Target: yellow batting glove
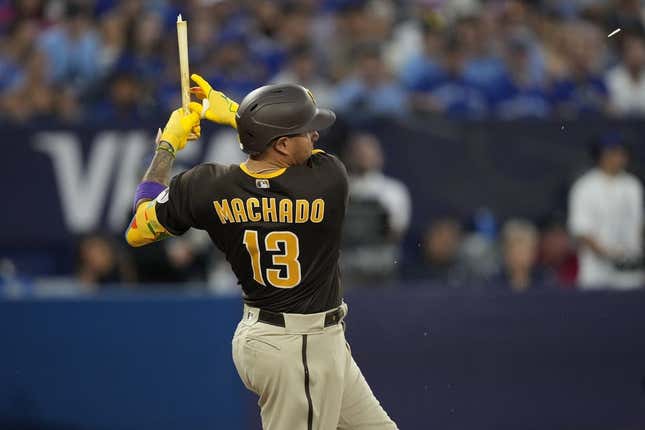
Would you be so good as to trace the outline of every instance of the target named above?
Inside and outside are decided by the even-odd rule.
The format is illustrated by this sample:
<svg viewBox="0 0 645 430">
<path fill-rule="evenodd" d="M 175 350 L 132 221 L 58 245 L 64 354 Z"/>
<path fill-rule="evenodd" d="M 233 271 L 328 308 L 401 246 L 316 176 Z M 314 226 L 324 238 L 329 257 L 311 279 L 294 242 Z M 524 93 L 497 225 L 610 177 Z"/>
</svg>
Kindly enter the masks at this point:
<svg viewBox="0 0 645 430">
<path fill-rule="evenodd" d="M 200 115 L 192 111 L 190 113 L 186 114 L 182 108 L 177 108 L 171 115 L 161 135 L 160 140 L 169 143 L 173 148 L 175 152 L 180 151 L 186 144 L 189 137 L 193 140 L 198 137 L 201 131 L 199 124 L 200 120 Z"/>
<path fill-rule="evenodd" d="M 199 86 L 191 88 L 191 93 L 195 95 L 198 99 L 202 100 L 202 104 L 201 117 L 222 125 L 227 125 L 237 129 L 235 115 L 239 106 L 235 101 L 231 99 L 221 92 L 214 90 L 208 82 L 198 74 L 192 74 L 191 79 Z"/>
</svg>

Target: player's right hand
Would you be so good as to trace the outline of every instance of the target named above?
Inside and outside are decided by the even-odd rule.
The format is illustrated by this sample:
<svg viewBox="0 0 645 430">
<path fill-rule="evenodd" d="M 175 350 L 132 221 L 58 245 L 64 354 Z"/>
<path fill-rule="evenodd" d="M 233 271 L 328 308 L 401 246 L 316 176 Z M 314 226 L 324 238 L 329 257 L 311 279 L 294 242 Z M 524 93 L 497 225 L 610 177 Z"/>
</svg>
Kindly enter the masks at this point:
<svg viewBox="0 0 645 430">
<path fill-rule="evenodd" d="M 237 129 L 235 117 L 239 106 L 236 102 L 221 92 L 214 90 L 208 82 L 202 76 L 193 73 L 190 78 L 199 86 L 190 88 L 191 93 L 201 100 L 200 111 L 201 117 L 222 125 L 227 125 Z M 191 110 L 195 111 L 198 102 L 191 105 Z"/>
<path fill-rule="evenodd" d="M 171 145 L 176 152 L 184 148 L 189 138 L 198 137 L 201 131 L 199 123 L 200 123 L 200 118 L 199 114 L 192 111 L 186 115 L 182 107 L 173 111 L 162 133 L 160 140 L 166 142 Z"/>
</svg>

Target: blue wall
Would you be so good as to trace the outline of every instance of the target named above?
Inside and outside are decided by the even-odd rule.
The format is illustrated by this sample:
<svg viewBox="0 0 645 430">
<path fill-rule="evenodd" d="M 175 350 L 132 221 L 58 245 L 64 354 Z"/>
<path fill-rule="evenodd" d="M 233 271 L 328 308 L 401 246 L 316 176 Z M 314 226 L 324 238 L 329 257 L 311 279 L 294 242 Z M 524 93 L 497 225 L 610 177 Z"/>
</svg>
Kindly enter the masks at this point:
<svg viewBox="0 0 645 430">
<path fill-rule="evenodd" d="M 517 295 L 464 294 L 437 295 L 420 289 L 415 291 L 371 293 L 351 300 L 349 337 L 356 360 L 384 404 L 403 429 L 623 429 L 636 425 L 645 426 L 645 293 L 614 294 L 604 293 L 570 294 L 560 293 Z"/>
<path fill-rule="evenodd" d="M 4 302 L 0 306 L 0 428 L 7 429 L 5 421 L 22 423 L 35 422 L 39 429 L 53 428 L 106 430 L 244 428 L 245 398 L 231 359 L 230 342 L 239 312 L 238 300 L 168 297 L 164 298 L 124 298 L 71 301 L 48 301 Z"/>
<path fill-rule="evenodd" d="M 403 429 L 617 429 L 645 427 L 645 293 L 579 293 L 512 295 L 494 295 L 470 292 L 437 295 L 422 288 L 403 288 L 392 290 L 355 291 L 348 295 L 349 312 L 347 332 L 355 357 L 379 399 Z M 149 429 L 237 429 L 258 428 L 254 399 L 244 391 L 231 362 L 230 340 L 241 309 L 239 299 L 169 296 L 128 296 L 73 300 L 0 302 L 0 428 L 54 429 L 104 430 Z"/>
</svg>

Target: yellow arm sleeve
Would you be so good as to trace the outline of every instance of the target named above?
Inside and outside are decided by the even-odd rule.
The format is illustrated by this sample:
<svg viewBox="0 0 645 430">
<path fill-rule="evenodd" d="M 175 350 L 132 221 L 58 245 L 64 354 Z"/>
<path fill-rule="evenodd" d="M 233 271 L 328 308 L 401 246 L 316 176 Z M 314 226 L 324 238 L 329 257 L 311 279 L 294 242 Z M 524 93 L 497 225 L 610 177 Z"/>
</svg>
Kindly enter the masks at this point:
<svg viewBox="0 0 645 430">
<path fill-rule="evenodd" d="M 166 238 L 172 236 L 160 223 L 157 218 L 155 207 L 157 202 L 153 200 L 139 204 L 132 220 L 127 230 L 125 235 L 127 243 L 134 247 L 140 247 Z"/>
</svg>

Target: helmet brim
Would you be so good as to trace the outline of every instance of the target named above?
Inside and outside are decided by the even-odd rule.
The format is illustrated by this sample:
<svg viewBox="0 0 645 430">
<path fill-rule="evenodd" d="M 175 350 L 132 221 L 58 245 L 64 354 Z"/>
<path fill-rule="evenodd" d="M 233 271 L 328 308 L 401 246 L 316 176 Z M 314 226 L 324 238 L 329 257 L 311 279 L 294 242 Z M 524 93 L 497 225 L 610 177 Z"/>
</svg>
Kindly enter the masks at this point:
<svg viewBox="0 0 645 430">
<path fill-rule="evenodd" d="M 334 112 L 328 109 L 316 108 L 316 112 L 310 121 L 302 128 L 302 132 L 323 130 L 333 125 L 336 119 L 336 116 Z"/>
</svg>

